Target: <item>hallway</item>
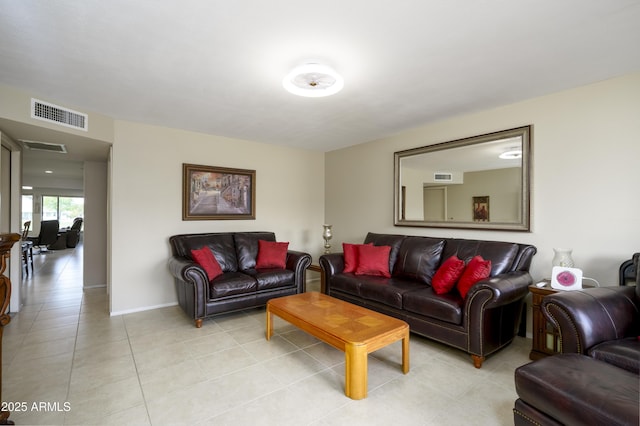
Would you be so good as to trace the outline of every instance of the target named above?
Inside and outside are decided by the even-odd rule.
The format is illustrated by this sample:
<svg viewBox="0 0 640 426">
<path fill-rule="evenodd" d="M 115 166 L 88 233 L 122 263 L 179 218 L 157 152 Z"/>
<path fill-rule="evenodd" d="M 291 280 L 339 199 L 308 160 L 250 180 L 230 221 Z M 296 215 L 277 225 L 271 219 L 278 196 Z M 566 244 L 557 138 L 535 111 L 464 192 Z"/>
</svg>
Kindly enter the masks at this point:
<svg viewBox="0 0 640 426">
<path fill-rule="evenodd" d="M 22 292 L 21 296 L 25 307 L 29 312 L 41 310 L 45 304 L 47 309 L 54 307 L 67 307 L 75 304 L 79 305 L 82 298 L 83 254 L 83 245 L 81 241 L 75 248 L 62 250 L 49 250 L 37 255 L 38 250 L 34 248 L 33 263 L 33 272 L 30 267 L 28 276 L 23 274 Z"/>
</svg>

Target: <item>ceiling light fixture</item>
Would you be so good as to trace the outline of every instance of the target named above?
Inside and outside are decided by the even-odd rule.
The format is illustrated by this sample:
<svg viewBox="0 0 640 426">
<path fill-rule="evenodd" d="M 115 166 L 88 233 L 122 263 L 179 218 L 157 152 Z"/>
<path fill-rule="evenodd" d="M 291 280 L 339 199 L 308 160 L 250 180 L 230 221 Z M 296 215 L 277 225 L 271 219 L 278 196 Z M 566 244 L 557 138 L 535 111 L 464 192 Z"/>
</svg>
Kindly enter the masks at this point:
<svg viewBox="0 0 640 426">
<path fill-rule="evenodd" d="M 513 148 L 500 154 L 499 157 L 501 159 L 517 159 L 522 158 L 522 150 L 518 148 Z"/>
<path fill-rule="evenodd" d="M 332 95 L 339 92 L 344 87 L 344 81 L 342 77 L 331 68 L 327 66 L 315 63 L 308 63 L 293 69 L 283 80 L 283 85 L 286 90 L 293 94 L 306 97 L 323 97 Z"/>
</svg>

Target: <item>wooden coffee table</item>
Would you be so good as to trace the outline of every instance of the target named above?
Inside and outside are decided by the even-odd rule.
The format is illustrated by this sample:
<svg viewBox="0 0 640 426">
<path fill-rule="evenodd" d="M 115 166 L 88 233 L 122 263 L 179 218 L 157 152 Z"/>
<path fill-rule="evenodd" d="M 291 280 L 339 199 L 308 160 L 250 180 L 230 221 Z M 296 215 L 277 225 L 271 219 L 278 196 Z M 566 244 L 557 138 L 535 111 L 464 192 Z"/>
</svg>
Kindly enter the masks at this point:
<svg viewBox="0 0 640 426">
<path fill-rule="evenodd" d="M 399 340 L 402 340 L 402 372 L 407 375 L 409 368 L 409 327 L 406 322 L 317 292 L 309 292 L 268 300 L 266 310 L 266 337 L 269 341 L 273 333 L 273 322 L 272 315 L 276 315 L 295 326 L 345 353 L 345 394 L 352 399 L 362 399 L 367 397 L 367 362 L 368 354 Z"/>
</svg>

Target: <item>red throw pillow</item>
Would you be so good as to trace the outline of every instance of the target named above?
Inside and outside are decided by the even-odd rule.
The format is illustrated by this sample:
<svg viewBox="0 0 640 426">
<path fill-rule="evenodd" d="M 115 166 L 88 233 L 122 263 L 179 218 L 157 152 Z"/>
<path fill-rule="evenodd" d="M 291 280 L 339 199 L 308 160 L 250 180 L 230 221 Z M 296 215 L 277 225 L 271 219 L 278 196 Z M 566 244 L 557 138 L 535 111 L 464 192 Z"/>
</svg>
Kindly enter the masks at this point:
<svg viewBox="0 0 640 426">
<path fill-rule="evenodd" d="M 355 244 L 343 243 L 344 268 L 343 271 L 345 273 L 353 273 L 356 271 L 358 264 L 358 256 L 357 247 L 364 244 Z M 373 243 L 369 243 L 368 245 L 373 245 Z"/>
<path fill-rule="evenodd" d="M 389 269 L 389 258 L 391 247 L 386 246 L 360 245 L 356 248 L 358 259 L 358 265 L 355 272 L 356 275 L 371 275 L 387 277 L 387 278 L 391 277 Z"/>
<path fill-rule="evenodd" d="M 432 288 L 436 294 L 445 294 L 450 292 L 454 287 L 461 276 L 465 268 L 465 263 L 455 255 L 445 260 L 435 273 L 432 280 Z"/>
<path fill-rule="evenodd" d="M 205 246 L 196 250 L 191 250 L 192 257 L 197 264 L 204 268 L 210 281 L 218 276 L 224 274 L 212 251 L 208 246 Z"/>
<path fill-rule="evenodd" d="M 258 253 L 256 263 L 256 269 L 265 268 L 279 268 L 283 269 L 286 268 L 286 258 L 289 242 L 274 242 L 262 240 L 258 240 Z"/>
<path fill-rule="evenodd" d="M 491 266 L 491 260 L 485 260 L 479 255 L 471 259 L 465 268 L 457 284 L 458 291 L 464 299 L 471 287 L 477 282 L 490 276 Z"/>
</svg>

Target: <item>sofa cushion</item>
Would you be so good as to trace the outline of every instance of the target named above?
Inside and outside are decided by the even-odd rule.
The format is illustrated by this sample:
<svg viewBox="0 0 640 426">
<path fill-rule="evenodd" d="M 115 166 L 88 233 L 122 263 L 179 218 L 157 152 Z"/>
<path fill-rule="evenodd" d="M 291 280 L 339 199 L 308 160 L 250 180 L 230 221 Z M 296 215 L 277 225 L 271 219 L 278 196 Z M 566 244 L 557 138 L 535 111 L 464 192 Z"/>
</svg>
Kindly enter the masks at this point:
<svg viewBox="0 0 640 426">
<path fill-rule="evenodd" d="M 260 240 L 276 242 L 275 234 L 271 232 L 247 232 L 245 233 L 235 233 L 233 236 L 235 242 L 235 246 L 238 265 L 238 270 L 242 271 L 255 268 L 258 251 L 258 241 Z"/>
<path fill-rule="evenodd" d="M 365 299 L 381 303 L 401 310 L 403 306 L 403 295 L 408 292 L 411 292 L 424 286 L 424 284 L 411 280 L 399 278 L 387 278 L 372 276 L 360 277 L 361 280 L 359 289 L 361 297 Z"/>
<path fill-rule="evenodd" d="M 640 342 L 639 338 L 634 336 L 629 338 L 607 341 L 594 346 L 589 351 L 589 355 L 595 359 L 608 363 L 636 374 L 640 374 Z"/>
<path fill-rule="evenodd" d="M 278 268 L 282 269 L 286 268 L 286 259 L 289 242 L 277 242 L 261 240 L 258 240 L 258 252 L 256 262 L 256 269 L 267 268 Z"/>
<path fill-rule="evenodd" d="M 223 273 L 223 272 L 211 249 L 207 246 L 200 249 L 195 249 L 190 251 L 195 262 L 202 267 L 206 271 L 209 282 L 215 278 Z"/>
<path fill-rule="evenodd" d="M 360 244 L 343 243 L 343 248 L 344 266 L 343 273 L 353 273 L 356 271 L 358 264 L 358 253 L 357 248 Z M 373 245 L 371 242 L 369 245 Z"/>
<path fill-rule="evenodd" d="M 479 255 L 472 258 L 466 266 L 456 286 L 456 287 L 462 298 L 465 298 L 472 286 L 479 281 L 489 277 L 491 273 L 492 265 L 490 260 L 485 260 Z"/>
<path fill-rule="evenodd" d="M 172 247 L 176 256 L 190 257 L 192 249 L 199 249 L 207 245 L 214 254 L 223 272 L 234 272 L 238 270 L 235 245 L 233 235 L 229 233 L 208 233 L 206 234 L 190 234 L 178 235 L 171 238 Z"/>
<path fill-rule="evenodd" d="M 356 247 L 357 255 L 357 265 L 355 273 L 357 275 L 369 275 L 380 276 L 388 278 L 391 277 L 389 269 L 389 256 L 391 247 L 387 246 L 375 246 L 363 244 Z"/>
<path fill-rule="evenodd" d="M 403 239 L 406 237 L 402 235 L 384 234 L 378 234 L 369 232 L 365 239 L 364 244 L 368 244 L 371 243 L 376 246 L 387 246 L 391 247 L 389 258 L 389 271 L 393 271 L 397 258 L 399 249 Z"/>
<path fill-rule="evenodd" d="M 492 262 L 491 276 L 495 276 L 512 270 L 519 250 L 518 244 L 506 242 L 488 241 L 457 239 L 447 239 L 445 245 L 443 252 L 443 259 L 447 259 L 451 256 L 456 255 L 461 259 L 468 263 L 474 257 L 478 255 L 482 256 L 483 258 Z"/>
<path fill-rule="evenodd" d="M 445 260 L 442 264 L 436 271 L 432 279 L 432 285 L 433 289 L 436 294 L 445 294 L 450 292 L 455 286 L 458 280 L 464 271 L 465 265 L 464 261 L 463 261 L 454 255 Z"/>
<path fill-rule="evenodd" d="M 336 290 L 342 292 L 356 296 L 360 296 L 360 285 L 363 276 L 356 276 L 350 273 L 346 274 L 341 273 L 333 276 L 329 279 L 331 280 L 329 288 L 332 290 Z"/>
<path fill-rule="evenodd" d="M 221 275 L 210 282 L 210 299 L 215 299 L 253 292 L 257 291 L 257 281 L 252 277 L 246 274 L 239 272 L 229 272 Z"/>
<path fill-rule="evenodd" d="M 291 270 L 278 268 L 272 269 L 255 269 L 243 271 L 245 273 L 253 277 L 257 283 L 257 291 L 268 289 L 287 287 L 293 287 L 295 284 L 295 272 Z"/>
<path fill-rule="evenodd" d="M 438 295 L 434 292 L 433 288 L 424 286 L 417 290 L 409 292 L 403 294 L 403 306 L 405 310 L 411 312 L 443 321 L 454 324 L 461 324 L 462 322 L 464 301 L 458 293 L 454 292 Z"/>
<path fill-rule="evenodd" d="M 430 285 L 438 264 L 440 264 L 442 250 L 444 246 L 444 240 L 440 239 L 425 237 L 406 237 L 401 243 L 398 254 L 393 275 L 399 277 L 417 280 Z"/>
</svg>

